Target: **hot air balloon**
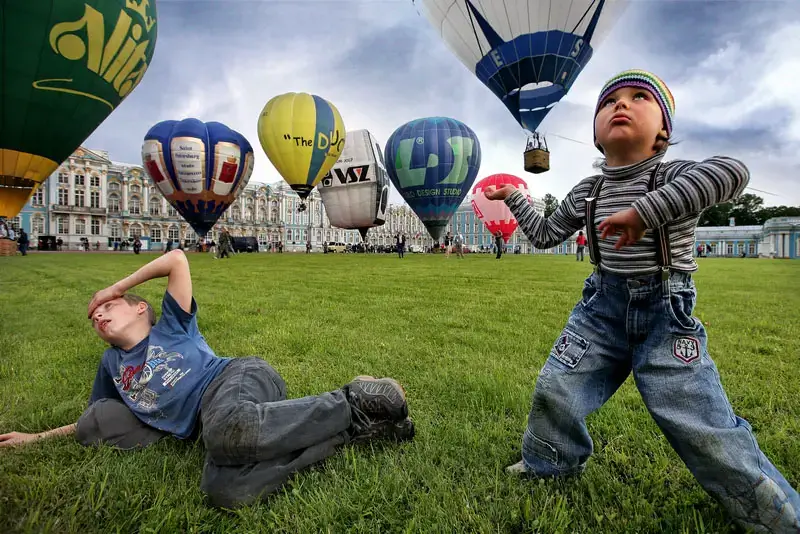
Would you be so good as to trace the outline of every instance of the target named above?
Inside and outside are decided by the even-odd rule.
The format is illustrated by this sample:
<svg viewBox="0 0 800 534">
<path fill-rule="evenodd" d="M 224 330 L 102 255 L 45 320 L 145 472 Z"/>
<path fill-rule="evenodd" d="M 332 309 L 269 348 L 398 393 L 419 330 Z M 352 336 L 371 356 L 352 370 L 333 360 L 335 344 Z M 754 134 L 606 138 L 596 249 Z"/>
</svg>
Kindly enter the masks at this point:
<svg viewBox="0 0 800 534">
<path fill-rule="evenodd" d="M 537 174 L 549 170 L 549 154 L 545 140 L 536 130 L 555 104 L 567 94 L 576 79 L 593 55 L 593 50 L 608 32 L 628 2 L 619 0 L 464 0 L 416 0 L 424 14 L 451 50 L 506 106 L 518 122 L 529 134 L 525 155 L 525 170 Z"/>
<path fill-rule="evenodd" d="M 434 240 L 439 239 L 453 214 L 467 194 L 479 170 L 481 159 L 480 145 L 477 136 L 470 128 L 458 120 L 442 117 L 432 117 L 413 120 L 401 126 L 390 136 L 385 149 L 385 158 L 390 179 L 406 201 L 423 223 Z"/>
<path fill-rule="evenodd" d="M 484 192 L 488 186 L 494 186 L 498 188 L 504 185 L 512 185 L 518 189 L 529 202 L 532 200 L 525 182 L 518 177 L 507 174 L 496 174 L 487 177 L 476 183 L 471 192 L 471 202 L 474 211 L 493 236 L 498 230 L 502 232 L 503 240 L 507 243 L 510 237 L 514 232 L 519 224 L 505 203 L 487 199 Z"/>
<path fill-rule="evenodd" d="M 257 125 L 259 138 L 261 145 L 269 159 L 285 180 L 301 199 L 300 212 L 306 208 L 304 201 L 313 189 L 335 164 L 343 149 L 345 142 L 345 129 L 341 116 L 333 104 L 318 96 L 305 93 L 287 93 L 275 97 L 268 101 L 261 113 Z"/>
<path fill-rule="evenodd" d="M 364 129 L 347 132 L 344 149 L 338 161 L 317 186 L 328 217 L 333 226 L 346 229 L 358 229 L 364 241 L 369 228 L 384 224 L 388 201 L 390 181 L 384 164 L 382 150 L 375 139 L 369 131 Z"/>
<path fill-rule="evenodd" d="M 241 134 L 218 122 L 205 123 L 192 117 L 180 121 L 170 120 L 159 122 L 150 129 L 145 136 L 142 151 L 143 165 L 148 175 L 168 201 L 192 227 L 199 236 L 205 236 L 219 218 L 235 200 L 240 189 L 248 183 L 254 167 L 254 154 L 251 145 Z"/>
<path fill-rule="evenodd" d="M 15 217 L 33 193 L 107 117 L 142 80 L 154 53 L 157 31 L 155 2 L 150 0 L 37 0 L 37 1 L 2 2 L 0 36 L 2 63 L 0 70 L 0 165 L 0 216 Z"/>
</svg>

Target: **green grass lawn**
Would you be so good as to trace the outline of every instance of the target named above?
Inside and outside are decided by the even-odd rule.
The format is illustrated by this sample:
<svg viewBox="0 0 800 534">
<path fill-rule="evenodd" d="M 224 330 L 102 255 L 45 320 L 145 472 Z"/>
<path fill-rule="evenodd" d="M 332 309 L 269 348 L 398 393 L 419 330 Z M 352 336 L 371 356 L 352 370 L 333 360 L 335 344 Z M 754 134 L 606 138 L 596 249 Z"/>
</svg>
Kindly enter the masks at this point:
<svg viewBox="0 0 800 534">
<path fill-rule="evenodd" d="M 84 448 L 68 437 L 13 450 L 0 449 L 0 532 L 366 532 L 666 532 L 735 532 L 726 515 L 693 479 L 651 419 L 631 379 L 588 422 L 596 451 L 583 477 L 570 481 L 525 481 L 506 476 L 504 467 L 517 461 L 535 379 L 577 298 L 590 266 L 571 257 L 470 255 L 463 261 L 436 256 L 347 255 L 253 254 L 215 262 L 207 255 L 189 254 L 202 332 L 219 356 L 261 355 L 285 377 L 292 398 L 336 389 L 357 374 L 390 375 L 404 383 L 418 434 L 414 442 L 398 445 L 348 447 L 322 465 L 303 473 L 266 502 L 229 513 L 207 507 L 198 488 L 203 458 L 202 445 L 169 439 L 140 452 Z M 85 311 L 92 293 L 126 275 L 155 256 L 143 254 L 34 254 L 0 261 L 0 431 L 39 431 L 74 422 L 85 408 L 103 346 L 91 329 Z M 761 447 L 796 489 L 800 483 L 800 261 L 701 259 L 696 279 L 699 295 L 696 314 L 707 326 L 710 349 L 736 413 L 752 423 Z M 166 281 L 149 282 L 135 291 L 159 304 Z"/>
</svg>

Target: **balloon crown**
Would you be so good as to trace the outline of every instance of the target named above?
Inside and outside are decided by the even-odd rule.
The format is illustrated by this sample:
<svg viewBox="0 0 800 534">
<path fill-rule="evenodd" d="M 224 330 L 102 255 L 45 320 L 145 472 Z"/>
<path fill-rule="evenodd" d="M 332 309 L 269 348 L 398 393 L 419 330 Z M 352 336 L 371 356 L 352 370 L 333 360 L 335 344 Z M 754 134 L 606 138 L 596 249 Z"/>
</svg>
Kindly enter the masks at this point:
<svg viewBox="0 0 800 534">
<path fill-rule="evenodd" d="M 150 0 L 126 0 L 126 8 L 138 14 L 144 22 L 148 34 L 156 22 L 153 17 L 149 16 L 147 12 L 150 7 Z"/>
</svg>

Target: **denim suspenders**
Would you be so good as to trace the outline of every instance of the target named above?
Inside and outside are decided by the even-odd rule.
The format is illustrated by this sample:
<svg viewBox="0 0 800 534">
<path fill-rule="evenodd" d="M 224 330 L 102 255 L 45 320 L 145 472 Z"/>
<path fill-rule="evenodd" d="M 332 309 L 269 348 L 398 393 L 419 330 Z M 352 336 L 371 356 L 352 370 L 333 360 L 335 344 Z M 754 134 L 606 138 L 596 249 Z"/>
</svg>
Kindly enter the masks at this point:
<svg viewBox="0 0 800 534">
<path fill-rule="evenodd" d="M 596 273 L 600 268 L 600 253 L 599 244 L 595 222 L 596 204 L 605 178 L 601 175 L 595 183 L 590 194 L 586 199 L 585 222 L 587 233 L 588 246 L 590 254 L 590 261 L 595 267 Z M 657 262 L 661 268 L 662 280 L 668 280 L 671 266 L 671 251 L 668 225 L 663 226 L 652 230 L 656 249 Z M 649 183 L 649 192 L 657 189 L 657 175 L 662 163 L 658 163 L 653 169 Z"/>
</svg>

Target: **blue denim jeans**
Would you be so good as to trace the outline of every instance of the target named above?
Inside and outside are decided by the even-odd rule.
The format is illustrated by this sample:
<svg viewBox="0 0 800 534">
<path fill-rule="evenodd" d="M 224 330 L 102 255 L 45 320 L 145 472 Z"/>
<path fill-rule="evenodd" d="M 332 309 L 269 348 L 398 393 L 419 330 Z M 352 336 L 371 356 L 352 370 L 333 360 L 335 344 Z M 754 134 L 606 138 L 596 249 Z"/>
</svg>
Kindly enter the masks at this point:
<svg viewBox="0 0 800 534">
<path fill-rule="evenodd" d="M 628 279 L 600 272 L 592 274 L 585 282 L 581 300 L 575 307 L 538 377 L 527 427 L 523 437 L 523 462 L 534 476 L 548 477 L 581 473 L 594 448 L 584 419 L 604 404 L 616 391 L 632 371 L 636 385 L 650 414 L 698 482 L 739 522 L 758 531 L 797 534 L 800 530 L 800 497 L 762 452 L 747 421 L 736 416 L 722 387 L 717 369 L 707 350 L 706 332 L 701 322 L 692 316 L 696 300 L 696 290 L 690 273 L 672 273 L 667 281 L 659 275 Z"/>
</svg>

